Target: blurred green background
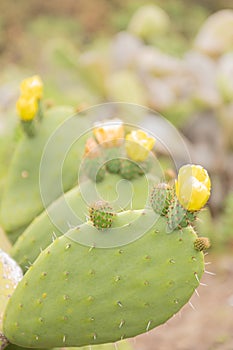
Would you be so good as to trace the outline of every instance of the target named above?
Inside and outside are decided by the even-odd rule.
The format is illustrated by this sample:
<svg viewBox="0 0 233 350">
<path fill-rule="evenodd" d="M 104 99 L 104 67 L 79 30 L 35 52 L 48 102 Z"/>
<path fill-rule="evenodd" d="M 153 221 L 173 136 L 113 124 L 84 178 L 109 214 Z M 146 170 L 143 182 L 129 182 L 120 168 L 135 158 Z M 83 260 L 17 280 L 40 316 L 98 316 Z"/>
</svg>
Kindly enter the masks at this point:
<svg viewBox="0 0 233 350">
<path fill-rule="evenodd" d="M 139 338 L 136 349 L 155 349 L 154 342 L 158 343 L 158 349 L 196 349 L 198 343 L 198 349 L 233 349 L 232 320 L 233 288 L 232 283 L 233 211 L 233 0 L 171 0 L 146 2 L 142 0 L 131 1 L 127 0 L 85 0 L 48 1 L 42 0 L 1 0 L 0 6 L 0 195 L 14 147 L 20 133 L 14 104 L 18 98 L 20 81 L 30 75 L 39 74 L 44 81 L 46 106 L 68 104 L 76 109 L 108 101 L 131 102 L 146 106 L 160 113 L 178 129 L 185 139 L 193 163 L 201 164 L 210 172 L 213 188 L 209 208 L 203 211 L 197 225 L 199 232 L 211 238 L 214 269 L 220 273 L 212 284 L 216 292 L 213 298 L 223 298 L 216 312 L 227 318 L 228 327 L 217 328 L 222 319 L 217 317 L 211 320 L 204 305 L 208 298 L 208 292 L 204 293 L 202 310 L 195 321 L 192 315 L 190 323 L 194 328 L 197 339 L 181 342 L 182 337 L 179 332 L 179 324 L 174 324 L 173 336 L 167 338 L 163 329 L 146 338 Z M 208 334 L 202 344 L 201 340 L 205 321 L 212 328 L 212 336 Z M 166 161 L 167 153 L 162 149 L 157 154 Z M 177 154 L 178 162 L 183 163 Z"/>
</svg>

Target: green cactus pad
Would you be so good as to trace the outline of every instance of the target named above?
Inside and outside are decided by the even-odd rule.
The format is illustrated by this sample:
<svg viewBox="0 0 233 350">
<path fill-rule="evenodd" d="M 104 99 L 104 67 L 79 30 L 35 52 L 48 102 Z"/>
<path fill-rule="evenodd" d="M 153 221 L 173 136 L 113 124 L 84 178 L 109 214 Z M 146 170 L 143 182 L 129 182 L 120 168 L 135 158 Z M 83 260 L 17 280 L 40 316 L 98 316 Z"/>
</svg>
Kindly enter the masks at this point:
<svg viewBox="0 0 233 350">
<path fill-rule="evenodd" d="M 63 196 L 54 202 L 50 207 L 34 220 L 31 224 L 19 238 L 13 247 L 11 254 L 20 265 L 25 272 L 27 266 L 34 261 L 41 251 L 51 244 L 54 236 L 60 236 L 70 228 L 68 227 L 74 227 L 85 222 L 88 215 L 86 204 L 102 199 L 112 204 L 116 199 L 117 201 L 114 207 L 118 212 L 120 208 L 131 209 L 141 209 L 145 207 L 147 203 L 150 191 L 150 185 L 146 177 L 140 177 L 130 182 L 123 180 L 119 175 L 111 174 L 106 174 L 104 181 L 97 184 L 89 180 L 84 183 L 81 187 L 77 187 L 68 192 L 63 198 Z M 132 186 L 132 200 L 129 202 L 131 191 L 129 186 Z M 92 196 L 96 189 L 100 195 Z M 71 210 L 65 205 L 67 203 Z M 56 220 L 51 219 L 56 217 Z"/>
<path fill-rule="evenodd" d="M 43 203 L 42 203 L 39 183 L 40 169 L 40 165 L 45 146 L 55 129 L 74 113 L 73 109 L 69 107 L 59 107 L 51 109 L 46 112 L 42 122 L 38 127 L 38 134 L 32 138 L 25 136 L 20 140 L 13 157 L 6 186 L 2 200 L 0 212 L 0 219 L 2 226 L 7 233 L 12 233 L 29 224 L 37 215 L 43 211 Z M 47 185 L 50 192 L 51 202 L 60 196 L 62 192 L 55 183 L 54 179 L 59 179 L 61 172 L 61 167 L 56 166 L 64 155 L 64 144 L 67 143 L 67 130 L 63 134 L 63 129 L 57 135 L 57 143 L 53 145 L 51 151 L 52 157 L 46 165 L 47 177 Z M 77 167 L 82 155 L 86 138 L 84 136 L 78 144 L 74 144 L 64 161 L 62 177 L 63 187 L 65 191 L 71 188 L 77 179 Z M 73 126 L 69 136 L 79 135 L 89 127 L 88 120 L 78 117 L 72 120 Z"/>
<path fill-rule="evenodd" d="M 92 345 L 90 349 L 90 346 L 81 347 L 75 348 L 77 347 L 61 348 L 60 350 L 117 350 L 133 350 L 133 347 L 129 341 L 125 340 L 119 342 L 117 342 L 116 346 L 112 343 L 104 344 Z M 30 348 L 24 348 L 13 344 L 9 344 L 7 347 L 7 350 L 30 350 Z M 59 350 L 60 349 L 58 348 L 53 349 L 55 350 Z M 37 350 L 41 350 L 42 349 L 36 348 Z"/>
<path fill-rule="evenodd" d="M 11 342 L 17 345 L 25 347 L 48 347 L 81 346 L 113 342 L 143 333 L 163 323 L 178 311 L 189 299 L 198 285 L 204 270 L 204 261 L 202 252 L 195 250 L 194 245 L 197 236 L 191 227 L 176 231 L 171 234 L 166 234 L 166 220 L 162 217 L 158 218 L 152 210 L 134 211 L 130 210 L 117 215 L 108 234 L 98 230 L 90 224 L 86 223 L 57 239 L 46 249 L 42 252 L 34 264 L 28 271 L 18 286 L 8 304 L 4 317 L 4 333 Z M 101 242 L 109 240 L 109 244 L 119 239 L 128 237 L 131 243 L 118 247 L 106 249 L 87 246 L 77 242 Z M 140 227 L 145 227 L 145 223 L 157 220 L 140 239 L 132 240 Z"/>
<path fill-rule="evenodd" d="M 0 249 L 0 349 L 3 349 L 8 343 L 7 339 L 2 332 L 2 328 L 3 316 L 6 306 L 16 287 L 19 282 L 22 278 L 23 274 L 20 268 L 14 260 L 10 258 L 11 257 Z"/>
</svg>

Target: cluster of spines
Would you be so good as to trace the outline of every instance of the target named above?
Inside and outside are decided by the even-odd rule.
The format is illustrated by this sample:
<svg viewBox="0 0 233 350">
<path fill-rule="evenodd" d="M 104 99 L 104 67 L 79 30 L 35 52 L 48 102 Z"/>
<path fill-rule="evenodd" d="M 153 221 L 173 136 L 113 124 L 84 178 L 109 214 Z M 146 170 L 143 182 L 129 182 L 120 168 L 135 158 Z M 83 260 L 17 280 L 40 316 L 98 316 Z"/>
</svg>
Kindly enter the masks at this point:
<svg viewBox="0 0 233 350">
<path fill-rule="evenodd" d="M 102 201 L 98 201 L 93 204 L 93 205 L 89 207 L 89 216 L 90 220 L 92 223 L 96 228 L 101 230 L 106 229 L 111 227 L 115 216 L 116 215 L 113 210 L 113 209 L 109 204 L 109 203 Z"/>
<path fill-rule="evenodd" d="M 194 248 L 199 251 L 203 251 L 209 249 L 211 245 L 209 239 L 206 237 L 199 237 L 195 240 L 194 244 Z"/>
</svg>

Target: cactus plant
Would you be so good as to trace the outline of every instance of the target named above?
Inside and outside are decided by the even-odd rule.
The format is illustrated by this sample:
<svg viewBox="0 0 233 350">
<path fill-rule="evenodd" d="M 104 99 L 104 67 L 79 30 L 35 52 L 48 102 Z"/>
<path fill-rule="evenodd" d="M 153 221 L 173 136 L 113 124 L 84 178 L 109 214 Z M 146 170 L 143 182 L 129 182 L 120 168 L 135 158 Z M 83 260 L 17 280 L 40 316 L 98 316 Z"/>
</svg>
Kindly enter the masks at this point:
<svg viewBox="0 0 233 350">
<path fill-rule="evenodd" d="M 197 236 L 193 224 L 196 215 L 209 199 L 211 185 L 207 172 L 200 166 L 188 165 L 181 168 L 176 183 L 158 183 L 158 178 L 154 177 L 152 150 L 156 140 L 142 130 L 125 130 L 122 122 L 118 120 L 104 121 L 95 125 L 92 134 L 86 133 L 79 143 L 73 145 L 63 167 L 62 182 L 64 188 L 58 188 L 51 182 L 59 175 L 62 150 L 89 126 L 89 121 L 73 117 L 68 139 L 65 125 L 58 133 L 57 142 L 50 144 L 54 128 L 66 120 L 69 114 L 68 109 L 52 110 L 46 115 L 41 114 L 41 87 L 39 79 L 34 90 L 34 77 L 21 86 L 21 95 L 17 106 L 25 136 L 21 140 L 14 156 L 1 210 L 1 220 L 10 237 L 20 236 L 11 251 L 12 257 L 18 261 L 25 273 L 23 277 L 20 267 L 9 257 L 0 251 L 0 283 L 3 293 L 0 303 L 0 311 L 3 317 L 3 324 L 0 328 L 0 349 L 22 350 L 28 348 L 77 347 L 112 350 L 115 342 L 120 341 L 118 349 L 131 350 L 130 342 L 123 340 L 145 332 L 165 322 L 187 302 L 198 285 L 204 270 L 204 252 L 210 245 L 208 238 Z M 45 158 L 46 164 L 46 180 L 44 184 L 50 195 L 46 201 L 39 194 L 39 167 Z M 14 266 L 18 277 L 16 282 L 13 275 L 8 274 L 8 266 Z M 77 184 L 74 164 L 79 166 L 79 176 Z M 49 144 L 49 158 L 44 157 Z M 43 203 L 47 206 L 43 212 Z"/>
</svg>

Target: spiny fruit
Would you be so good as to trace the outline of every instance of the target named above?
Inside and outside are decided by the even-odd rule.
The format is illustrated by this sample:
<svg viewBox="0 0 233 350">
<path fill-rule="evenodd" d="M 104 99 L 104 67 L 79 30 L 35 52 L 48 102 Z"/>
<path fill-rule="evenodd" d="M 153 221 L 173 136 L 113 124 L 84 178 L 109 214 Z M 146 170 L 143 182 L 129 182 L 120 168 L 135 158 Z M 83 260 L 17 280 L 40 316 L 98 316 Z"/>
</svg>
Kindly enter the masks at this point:
<svg viewBox="0 0 233 350">
<path fill-rule="evenodd" d="M 199 251 L 202 251 L 207 249 L 210 248 L 210 244 L 211 246 L 209 239 L 206 237 L 199 237 L 195 240 L 194 244 L 194 248 Z"/>
<path fill-rule="evenodd" d="M 169 207 L 168 208 L 167 214 L 168 224 L 168 228 L 171 232 L 172 231 L 178 228 L 184 228 L 186 227 L 195 221 L 196 217 L 196 213 L 188 211 L 185 209 L 183 207 L 176 198 L 171 202 L 171 203 Z"/>
<path fill-rule="evenodd" d="M 105 149 L 106 157 L 106 167 L 109 172 L 112 173 L 116 174 L 119 173 L 121 165 L 121 153 L 119 148 L 113 147 L 114 148 Z"/>
<path fill-rule="evenodd" d="M 151 206 L 152 208 L 155 212 L 156 213 L 160 215 L 166 215 L 168 211 L 168 208 L 174 195 L 174 191 L 168 184 L 164 183 L 159 183 L 152 189 L 151 196 Z"/>
<path fill-rule="evenodd" d="M 108 161 L 107 160 L 106 166 L 107 170 L 111 173 L 115 173 L 115 174 L 119 173 L 121 167 L 121 163 L 120 159 L 116 158 L 117 159 L 112 159 Z"/>
<path fill-rule="evenodd" d="M 68 232 L 54 241 L 48 248 L 43 251 L 19 284 L 9 302 L 4 315 L 4 333 L 11 343 L 25 347 L 40 347 L 45 348 L 56 347 L 81 346 L 114 342 L 124 338 L 129 338 L 145 332 L 165 322 L 176 313 L 189 299 L 198 285 L 204 270 L 204 254 L 194 248 L 194 242 L 197 237 L 192 227 L 185 228 L 181 231 L 177 230 L 170 234 L 166 234 L 166 219 L 157 215 L 151 210 L 143 210 L 135 211 L 131 210 L 117 214 L 111 228 L 106 230 L 107 234 L 97 229 L 88 222 Z M 128 242 L 124 245 L 119 246 L 121 240 L 127 238 Z M 109 244 L 110 248 L 100 247 L 103 242 Z M 140 227 L 144 229 L 140 234 Z"/>
<path fill-rule="evenodd" d="M 132 161 L 127 159 L 122 159 L 121 161 L 121 165 L 120 172 L 121 176 L 126 179 L 129 180 L 136 178 L 140 173 L 140 169 L 139 165 Z"/>
<path fill-rule="evenodd" d="M 110 228 L 112 225 L 115 214 L 112 207 L 106 202 L 102 201 L 96 201 L 91 207 L 90 205 L 89 211 L 90 219 L 94 226 L 99 229 L 103 229 Z"/>
</svg>

